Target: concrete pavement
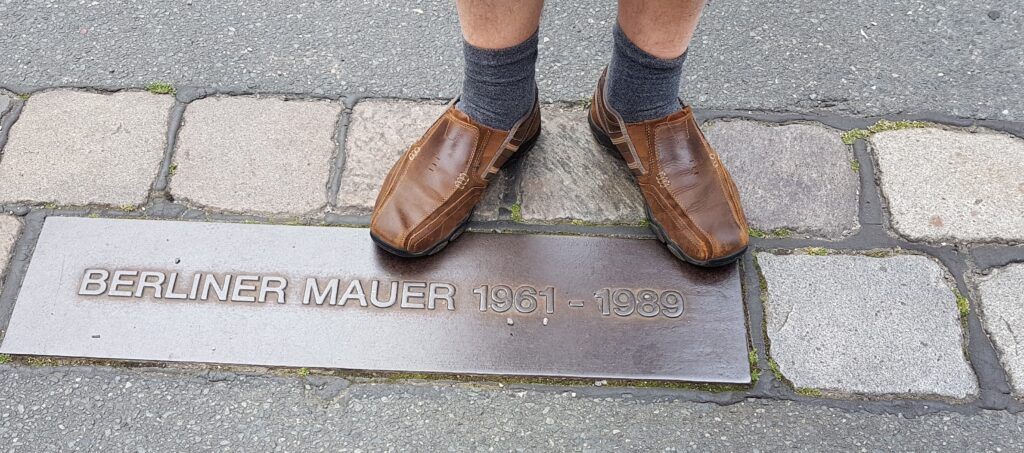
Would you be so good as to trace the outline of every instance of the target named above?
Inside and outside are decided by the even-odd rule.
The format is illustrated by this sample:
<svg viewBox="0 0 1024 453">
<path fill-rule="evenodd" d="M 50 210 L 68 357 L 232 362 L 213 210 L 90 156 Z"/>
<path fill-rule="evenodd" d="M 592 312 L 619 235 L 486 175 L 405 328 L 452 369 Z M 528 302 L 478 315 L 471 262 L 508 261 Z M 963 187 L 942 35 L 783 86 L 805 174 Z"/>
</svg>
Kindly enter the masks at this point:
<svg viewBox="0 0 1024 453">
<path fill-rule="evenodd" d="M 461 50 L 453 1 L 443 0 L 404 2 L 351 0 L 308 2 L 238 0 L 231 2 L 210 2 L 145 0 L 90 2 L 31 1 L 0 3 L 0 85 L 17 90 L 39 86 L 141 87 L 157 81 L 229 91 L 438 98 L 455 96 L 461 82 Z M 926 2 L 921 0 L 798 1 L 752 2 L 741 0 L 711 1 L 689 57 L 682 96 L 702 108 L 831 112 L 860 116 L 900 113 L 940 113 L 960 117 L 1021 121 L 1024 115 L 1024 46 L 1018 45 L 1024 25 L 1024 7 L 1016 0 Z M 549 2 L 544 13 L 538 71 L 541 94 L 545 100 L 579 100 L 590 97 L 593 84 L 610 51 L 610 32 L 615 16 L 614 2 L 588 0 L 579 2 Z"/>
<path fill-rule="evenodd" d="M 1017 451 L 1024 449 L 1024 414 L 982 411 L 972 414 L 937 412 L 914 417 L 830 408 L 820 404 L 750 399 L 731 405 L 690 402 L 669 397 L 650 397 L 629 389 L 591 389 L 519 387 L 442 382 L 392 383 L 382 381 L 351 384 L 338 378 L 251 375 L 231 373 L 105 368 L 40 368 L 0 365 L 0 386 L 6 395 L 0 402 L 0 442 L 12 452 L 77 451 L 239 451 L 557 451 L 606 451 L 615 449 L 653 451 Z"/>
</svg>

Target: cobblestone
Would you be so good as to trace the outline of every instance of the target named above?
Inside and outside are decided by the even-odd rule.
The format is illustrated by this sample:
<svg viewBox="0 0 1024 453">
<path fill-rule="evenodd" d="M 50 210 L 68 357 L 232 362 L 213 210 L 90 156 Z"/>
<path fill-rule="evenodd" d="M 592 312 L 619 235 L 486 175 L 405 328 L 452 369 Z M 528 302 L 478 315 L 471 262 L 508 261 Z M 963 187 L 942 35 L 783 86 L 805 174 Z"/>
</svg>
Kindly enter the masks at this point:
<svg viewBox="0 0 1024 453">
<path fill-rule="evenodd" d="M 29 202 L 51 202 L 63 205 L 138 205 L 144 203 L 157 172 L 166 147 L 168 116 L 173 103 L 172 97 L 139 92 L 122 92 L 111 94 L 99 94 L 66 90 L 35 93 L 28 101 L 11 132 L 0 163 L 0 203 Z"/>
<path fill-rule="evenodd" d="M 1004 268 L 995 270 L 992 274 L 980 280 L 978 287 L 982 318 L 985 328 L 1000 354 L 1003 365 L 1007 372 L 1015 394 L 1024 397 L 1024 264 L 1014 264 Z"/>
<path fill-rule="evenodd" d="M 15 242 L 21 229 L 21 224 L 17 217 L 6 215 L 0 215 L 0 292 L 3 288 L 4 278 L 6 274 L 6 269 L 10 260 Z"/>
<path fill-rule="evenodd" d="M 193 102 L 187 109 L 174 158 L 174 173 L 169 184 L 174 197 L 205 207 L 237 212 L 250 212 L 270 214 L 305 215 L 322 209 L 327 205 L 326 194 L 332 158 L 336 152 L 334 134 L 342 107 L 338 103 L 322 101 L 291 101 L 273 98 L 252 98 L 246 97 L 224 98 L 214 97 Z"/>
<path fill-rule="evenodd" d="M 817 237 L 838 238 L 857 229 L 859 178 L 856 172 L 852 170 L 854 157 L 851 148 L 842 143 L 839 131 L 818 125 L 800 124 L 780 126 L 748 121 L 714 121 L 703 127 L 709 142 L 713 145 L 734 178 L 741 194 L 744 210 L 752 227 L 765 231 L 787 229 Z"/>
<path fill-rule="evenodd" d="M 822 256 L 758 253 L 757 258 L 767 283 L 765 305 L 767 333 L 771 347 L 771 354 L 783 375 L 798 388 L 809 388 L 845 394 L 938 396 L 964 399 L 978 394 L 978 385 L 964 354 L 963 337 L 956 300 L 944 271 L 934 260 L 923 256 L 906 255 L 883 258 L 843 255 Z"/>
<path fill-rule="evenodd" d="M 522 217 L 526 223 L 554 223 L 578 221 L 600 224 L 635 224 L 645 219 L 642 197 L 625 164 L 607 152 L 594 142 L 588 127 L 586 110 L 551 107 L 542 111 L 542 132 L 535 148 L 525 158 L 521 178 Z"/>
<path fill-rule="evenodd" d="M 6 114 L 11 105 L 12 99 L 6 96 L 7 95 L 0 94 L 0 119 L 2 119 Z"/>
<path fill-rule="evenodd" d="M 879 161 L 881 187 L 887 197 L 893 225 L 897 231 L 911 240 L 984 242 L 999 241 L 1024 241 L 1024 168 L 1024 140 L 1004 134 L 987 131 L 973 132 L 932 128 L 923 128 L 878 133 L 870 139 Z"/>
</svg>

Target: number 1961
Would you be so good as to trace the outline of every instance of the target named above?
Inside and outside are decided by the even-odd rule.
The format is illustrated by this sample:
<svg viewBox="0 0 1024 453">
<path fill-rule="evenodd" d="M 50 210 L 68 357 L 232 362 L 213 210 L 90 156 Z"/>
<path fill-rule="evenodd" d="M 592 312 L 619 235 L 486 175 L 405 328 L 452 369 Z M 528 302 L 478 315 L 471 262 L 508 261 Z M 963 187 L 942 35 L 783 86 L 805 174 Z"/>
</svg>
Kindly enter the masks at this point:
<svg viewBox="0 0 1024 453">
<path fill-rule="evenodd" d="M 606 288 L 594 294 L 599 303 L 602 315 L 609 316 L 613 314 L 625 317 L 636 313 L 643 317 L 655 317 L 660 314 L 670 318 L 676 318 L 682 315 L 684 310 L 684 299 L 680 292 L 673 290 L 658 292 L 648 289 L 643 289 L 635 292 L 629 289 L 611 289 Z"/>
<path fill-rule="evenodd" d="M 514 289 L 506 285 L 484 285 L 474 289 L 473 293 L 479 297 L 480 304 L 479 308 L 481 312 L 489 309 L 495 312 L 502 313 L 506 312 L 514 307 L 517 312 L 526 314 L 534 312 L 538 308 L 539 300 L 542 300 L 544 312 L 551 315 L 554 311 L 555 295 L 555 288 L 549 287 L 540 290 L 528 285 L 520 286 Z"/>
</svg>

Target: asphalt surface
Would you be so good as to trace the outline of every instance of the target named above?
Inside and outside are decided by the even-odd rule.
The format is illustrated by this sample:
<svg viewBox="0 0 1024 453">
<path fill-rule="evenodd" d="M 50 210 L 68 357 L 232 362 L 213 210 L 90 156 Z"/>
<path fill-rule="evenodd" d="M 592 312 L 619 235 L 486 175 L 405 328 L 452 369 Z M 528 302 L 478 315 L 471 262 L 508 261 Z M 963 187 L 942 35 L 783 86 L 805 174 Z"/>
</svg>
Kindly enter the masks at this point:
<svg viewBox="0 0 1024 453">
<path fill-rule="evenodd" d="M 440 451 L 582 450 L 601 451 L 619 448 L 632 450 L 753 451 L 1019 451 L 1024 449 L 1024 414 L 997 412 L 969 415 L 939 413 L 912 418 L 838 410 L 812 404 L 755 400 L 728 406 L 668 400 L 640 399 L 624 392 L 597 397 L 574 391 L 517 389 L 446 383 L 355 384 L 338 378 L 294 377 L 99 368 L 35 368 L 7 365 L 0 367 L 0 445 L 12 452 L 81 451 L 363 451 L 386 450 Z"/>
<path fill-rule="evenodd" d="M 224 90 L 443 99 L 459 92 L 462 52 L 453 1 L 342 1 L 238 0 L 227 2 L 180 0 L 114 0 L 104 1 L 10 0 L 0 3 L 0 86 L 19 89 L 43 86 L 140 87 L 156 81 Z M 691 50 L 682 96 L 703 108 L 830 112 L 854 117 L 898 113 L 935 113 L 972 118 L 1024 121 L 1024 4 L 1017 0 L 970 1 L 874 0 L 778 1 L 712 0 Z M 577 100 L 589 97 L 594 82 L 609 53 L 615 2 L 589 0 L 573 2 L 548 2 L 541 32 L 539 83 L 545 100 Z"/>
</svg>

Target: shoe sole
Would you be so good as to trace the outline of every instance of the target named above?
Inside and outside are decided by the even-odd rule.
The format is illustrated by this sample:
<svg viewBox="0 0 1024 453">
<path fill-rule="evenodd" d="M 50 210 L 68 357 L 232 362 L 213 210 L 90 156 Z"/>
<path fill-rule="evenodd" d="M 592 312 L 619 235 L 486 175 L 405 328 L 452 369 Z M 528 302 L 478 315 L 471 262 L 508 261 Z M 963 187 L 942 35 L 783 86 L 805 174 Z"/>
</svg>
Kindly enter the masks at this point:
<svg viewBox="0 0 1024 453">
<path fill-rule="evenodd" d="M 414 253 L 396 248 L 380 239 L 371 230 L 370 235 L 377 246 L 394 255 L 404 258 L 420 258 L 437 254 L 462 235 L 468 227 L 475 209 L 470 213 L 449 236 L 431 247 L 426 252 Z M 538 134 L 529 140 L 523 143 L 518 151 L 513 154 L 501 167 L 504 168 L 518 161 L 528 152 L 533 148 L 540 135 L 538 129 Z"/>
<path fill-rule="evenodd" d="M 747 246 L 725 257 L 708 260 L 700 260 L 692 257 L 685 253 L 678 244 L 671 240 L 663 228 L 652 215 L 646 200 L 644 200 L 644 209 L 648 224 L 660 241 L 665 244 L 672 254 L 679 259 L 699 267 L 710 268 L 722 267 L 731 264 L 744 255 L 748 248 Z M 624 161 L 623 157 L 611 140 L 594 122 L 588 114 L 588 121 L 593 138 L 604 150 L 619 160 Z"/>
</svg>

